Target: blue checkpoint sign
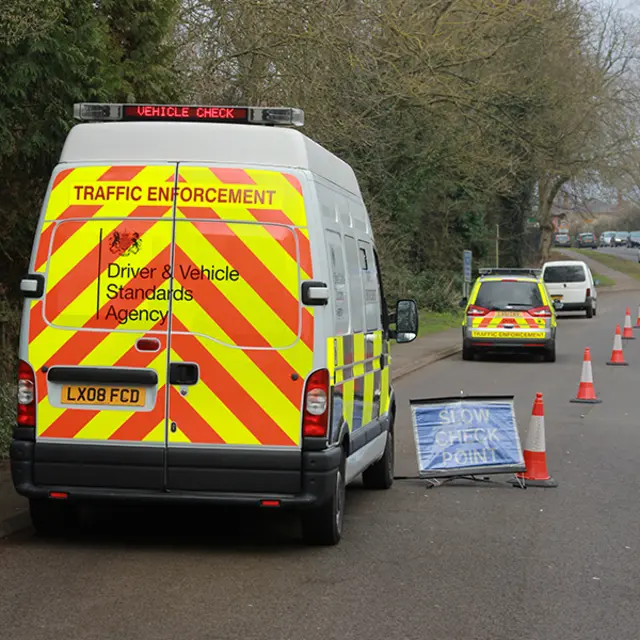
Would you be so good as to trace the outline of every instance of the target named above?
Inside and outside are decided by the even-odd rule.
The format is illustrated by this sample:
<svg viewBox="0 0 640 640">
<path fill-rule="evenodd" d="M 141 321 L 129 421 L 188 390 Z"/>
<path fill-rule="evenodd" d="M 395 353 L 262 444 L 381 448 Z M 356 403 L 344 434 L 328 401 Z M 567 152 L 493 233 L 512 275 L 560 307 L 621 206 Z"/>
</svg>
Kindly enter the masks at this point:
<svg viewBox="0 0 640 640">
<path fill-rule="evenodd" d="M 464 281 L 469 284 L 472 280 L 472 252 L 469 250 L 463 250 L 463 271 Z"/>
<path fill-rule="evenodd" d="M 410 400 L 414 435 L 420 478 L 452 477 L 464 475 L 514 473 L 526 470 L 515 414 L 513 396 L 464 396 L 455 398 L 441 398 Z"/>
</svg>

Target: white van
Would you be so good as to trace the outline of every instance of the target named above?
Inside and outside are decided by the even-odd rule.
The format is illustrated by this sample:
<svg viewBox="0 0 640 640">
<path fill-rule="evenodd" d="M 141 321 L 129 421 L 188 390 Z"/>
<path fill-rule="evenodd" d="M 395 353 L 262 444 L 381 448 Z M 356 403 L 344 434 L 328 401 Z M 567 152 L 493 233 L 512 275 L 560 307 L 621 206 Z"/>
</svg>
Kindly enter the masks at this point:
<svg viewBox="0 0 640 640">
<path fill-rule="evenodd" d="M 20 344 L 18 420 L 11 447 L 12 475 L 17 492 L 29 498 L 33 524 L 40 533 L 60 532 L 74 519 L 77 504 L 88 501 L 168 501 L 301 509 L 304 538 L 311 543 L 336 544 L 342 533 L 345 486 L 361 474 L 368 488 L 387 489 L 392 485 L 395 399 L 390 383 L 389 338 L 408 343 L 418 335 L 417 308 L 411 299 L 397 302 L 395 328 L 390 328 L 371 225 L 354 173 L 347 164 L 294 129 L 276 125 L 302 124 L 302 111 L 278 108 L 84 104 L 75 106 L 76 117 L 88 121 L 71 129 L 46 194 L 28 273 L 21 284 L 25 299 Z"/>
<path fill-rule="evenodd" d="M 557 309 L 563 311 L 585 311 L 587 317 L 591 318 L 597 314 L 597 293 L 596 286 L 598 282 L 594 281 L 591 271 L 584 261 L 553 261 L 543 264 L 542 277 L 546 287 L 553 301 L 559 301 L 563 304 Z"/>
</svg>

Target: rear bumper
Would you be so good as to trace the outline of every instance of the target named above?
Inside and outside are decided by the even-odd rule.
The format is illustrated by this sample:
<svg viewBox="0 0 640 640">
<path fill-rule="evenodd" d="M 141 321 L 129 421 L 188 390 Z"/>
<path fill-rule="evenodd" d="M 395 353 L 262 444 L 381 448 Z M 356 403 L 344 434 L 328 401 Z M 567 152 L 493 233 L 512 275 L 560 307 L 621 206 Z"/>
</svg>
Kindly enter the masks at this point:
<svg viewBox="0 0 640 640">
<path fill-rule="evenodd" d="M 290 451 L 274 450 L 252 451 L 193 448 L 166 450 L 162 447 L 147 447 L 143 446 L 48 443 L 13 440 L 10 451 L 12 478 L 17 492 L 30 499 L 45 499 L 52 492 L 65 492 L 69 501 L 100 501 L 171 502 L 185 504 L 196 504 L 260 506 L 262 500 L 278 500 L 281 507 L 303 508 L 321 504 L 332 496 L 335 485 L 335 475 L 341 461 L 341 449 L 336 447 L 314 451 Z"/>
<path fill-rule="evenodd" d="M 463 345 L 465 349 L 482 350 L 530 350 L 551 349 L 555 341 L 555 332 L 543 339 L 507 339 L 466 337 L 466 332 L 463 336 Z"/>
<path fill-rule="evenodd" d="M 592 304 L 592 300 L 588 298 L 588 300 L 580 302 L 575 302 L 567 303 L 563 302 L 562 308 L 558 310 L 559 314 L 565 311 L 575 311 L 586 310 Z"/>
</svg>

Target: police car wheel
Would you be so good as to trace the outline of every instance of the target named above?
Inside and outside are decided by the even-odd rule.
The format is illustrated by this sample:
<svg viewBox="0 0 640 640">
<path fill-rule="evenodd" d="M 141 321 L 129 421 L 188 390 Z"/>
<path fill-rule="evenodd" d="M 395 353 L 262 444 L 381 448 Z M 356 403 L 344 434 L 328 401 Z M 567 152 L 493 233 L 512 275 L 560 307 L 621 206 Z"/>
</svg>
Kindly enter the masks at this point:
<svg viewBox="0 0 640 640">
<path fill-rule="evenodd" d="M 549 362 L 555 362 L 556 360 L 556 347 L 555 340 L 550 347 L 545 349 L 544 356 L 544 361 Z"/>
<path fill-rule="evenodd" d="M 39 536 L 46 537 L 53 537 L 61 535 L 70 530 L 76 523 L 76 512 L 72 505 L 64 502 L 44 499 L 30 499 L 29 504 L 30 514 L 32 525 Z"/>
<path fill-rule="evenodd" d="M 463 360 L 468 361 L 470 361 L 474 359 L 475 354 L 474 350 L 470 347 L 467 347 L 463 346 L 462 355 Z"/>
<path fill-rule="evenodd" d="M 387 490 L 392 486 L 394 478 L 394 445 L 393 432 L 389 429 L 385 449 L 382 458 L 365 470 L 362 475 L 364 487 L 368 489 L 379 490 Z"/>
<path fill-rule="evenodd" d="M 308 544 L 326 546 L 336 545 L 340 541 L 342 533 L 344 516 L 344 509 L 346 493 L 344 453 L 340 465 L 336 473 L 334 491 L 330 499 L 320 506 L 302 513 L 302 532 L 304 541 Z"/>
</svg>

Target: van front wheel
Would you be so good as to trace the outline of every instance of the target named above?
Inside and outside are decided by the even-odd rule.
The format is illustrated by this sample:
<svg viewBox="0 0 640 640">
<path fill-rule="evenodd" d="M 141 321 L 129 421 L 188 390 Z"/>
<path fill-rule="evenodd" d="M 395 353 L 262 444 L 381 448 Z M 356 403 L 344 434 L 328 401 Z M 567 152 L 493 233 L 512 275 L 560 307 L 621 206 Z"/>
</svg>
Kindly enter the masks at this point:
<svg viewBox="0 0 640 640">
<path fill-rule="evenodd" d="M 336 473 L 333 493 L 330 499 L 320 506 L 302 513 L 302 534 L 305 542 L 312 545 L 331 546 L 338 544 L 341 538 L 343 527 L 344 509 L 346 494 L 345 471 L 345 459 L 343 454 L 340 465 Z"/>
</svg>

